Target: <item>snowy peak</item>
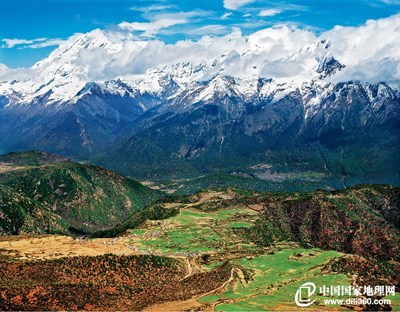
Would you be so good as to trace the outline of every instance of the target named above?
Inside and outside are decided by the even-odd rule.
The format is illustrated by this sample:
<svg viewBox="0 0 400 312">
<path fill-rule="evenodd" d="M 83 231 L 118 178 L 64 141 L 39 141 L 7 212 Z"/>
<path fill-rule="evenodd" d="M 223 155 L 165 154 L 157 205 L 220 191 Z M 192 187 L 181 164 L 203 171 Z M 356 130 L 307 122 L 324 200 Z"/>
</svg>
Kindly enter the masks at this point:
<svg viewBox="0 0 400 312">
<path fill-rule="evenodd" d="M 73 36 L 62 44 L 45 59 L 35 64 L 27 72 L 28 77 L 19 81 L 2 83 L 0 86 L 0 92 L 5 95 L 20 94 L 20 103 L 25 104 L 30 103 L 35 99 L 41 98 L 50 93 L 46 101 L 47 104 L 63 102 L 72 102 L 76 101 L 75 97 L 83 93 L 82 89 L 87 88 L 86 83 L 98 80 L 90 78 L 103 69 L 104 64 L 103 60 L 111 62 L 115 59 L 119 59 L 119 54 L 125 47 L 126 43 L 129 43 L 131 52 L 136 53 L 142 49 L 146 43 L 139 41 L 132 41 L 132 36 L 116 36 L 112 33 L 103 31 L 97 29 L 86 34 L 78 34 Z M 94 62 L 95 58 L 99 61 Z"/>
<path fill-rule="evenodd" d="M 94 30 L 86 34 L 76 34 L 63 43 L 45 59 L 37 63 L 31 68 L 21 71 L 20 79 L 11 79 L 0 83 L 0 94 L 8 98 L 10 104 L 28 104 L 39 101 L 46 105 L 57 103 L 76 103 L 80 96 L 89 92 L 92 81 L 105 92 L 122 96 L 135 97 L 148 94 L 165 100 L 173 97 L 191 93 L 190 99 L 203 100 L 221 98 L 222 94 L 248 99 L 257 96 L 267 96 L 289 92 L 311 85 L 318 94 L 328 84 L 352 80 L 346 77 L 372 76 L 377 72 L 393 76 L 388 82 L 398 83 L 400 58 L 398 52 L 400 48 L 397 34 L 392 38 L 385 38 L 386 49 L 366 46 L 366 40 L 356 41 L 357 49 L 351 46 L 355 36 L 359 36 L 367 29 L 369 34 L 381 35 L 383 29 L 391 29 L 391 34 L 400 23 L 400 16 L 390 18 L 368 23 L 360 28 L 336 28 L 318 37 L 312 32 L 284 25 L 277 26 L 258 31 L 248 36 L 244 36 L 238 31 L 223 37 L 205 37 L 196 42 L 188 41 L 178 42 L 172 45 L 155 40 L 151 41 L 140 41 L 128 32 L 112 30 Z M 260 86 L 259 79 L 270 81 Z M 10 69 L 2 69 L 2 73 L 8 73 Z M 363 49 L 367 52 L 362 55 Z"/>
<path fill-rule="evenodd" d="M 334 74 L 338 71 L 342 70 L 345 66 L 338 62 L 333 56 L 328 54 L 324 56 L 322 60 L 319 62 L 319 66 L 318 67 L 317 72 L 323 75 L 324 78 L 328 76 L 330 76 Z"/>
</svg>

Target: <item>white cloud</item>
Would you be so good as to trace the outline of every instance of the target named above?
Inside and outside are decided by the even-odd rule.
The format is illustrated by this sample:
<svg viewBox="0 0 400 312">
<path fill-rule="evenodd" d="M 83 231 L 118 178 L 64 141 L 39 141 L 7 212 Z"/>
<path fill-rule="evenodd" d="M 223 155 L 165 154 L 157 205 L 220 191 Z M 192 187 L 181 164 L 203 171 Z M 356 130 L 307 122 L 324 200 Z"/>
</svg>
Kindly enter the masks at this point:
<svg viewBox="0 0 400 312">
<path fill-rule="evenodd" d="M 379 0 L 379 1 L 389 5 L 400 5 L 400 0 Z"/>
<path fill-rule="evenodd" d="M 331 53 L 338 61 L 346 65 L 345 69 L 335 77 L 335 79 L 346 80 L 378 81 L 389 80 L 400 80 L 400 70 L 399 66 L 400 58 L 400 15 L 396 15 L 389 18 L 377 20 L 368 20 L 366 24 L 359 27 L 343 27 L 337 26 L 333 29 L 324 33 L 321 37 L 331 42 Z"/>
<path fill-rule="evenodd" d="M 0 63 L 0 77 L 1 77 L 5 75 L 9 72 L 9 68 L 4 64 Z"/>
<path fill-rule="evenodd" d="M 400 81 L 400 14 L 386 19 L 368 21 L 365 25 L 358 27 L 337 27 L 324 33 L 317 37 L 313 31 L 299 28 L 295 26 L 280 25 L 262 30 L 248 36 L 243 36 L 238 29 L 230 35 L 216 38 L 204 37 L 197 42 L 189 41 L 179 42 L 175 45 L 166 45 L 161 42 L 157 44 L 148 46 L 139 54 L 144 57 L 130 59 L 133 68 L 144 70 L 148 67 L 174 63 L 178 61 L 187 61 L 198 62 L 205 59 L 216 58 L 223 54 L 228 55 L 233 51 L 237 52 L 230 65 L 224 68 L 225 73 L 235 75 L 247 75 L 255 65 L 258 69 L 258 74 L 267 78 L 309 80 L 315 72 L 318 63 L 315 57 L 320 57 L 322 53 L 329 53 L 347 67 L 332 78 L 337 81 L 356 80 L 373 82 L 380 81 Z M 221 25 L 207 25 L 198 30 L 198 35 L 210 33 L 221 34 L 230 30 Z M 314 51 L 314 43 L 324 40 L 331 43 L 330 48 Z M 138 59 L 145 59 L 149 54 L 153 60 L 145 66 L 134 65 Z"/>
<path fill-rule="evenodd" d="M 146 15 L 146 19 L 150 22 L 123 22 L 117 25 L 120 29 L 131 32 L 141 32 L 140 37 L 150 38 L 155 37 L 161 30 L 169 28 L 177 25 L 184 24 L 195 21 L 198 18 L 208 16 L 212 13 L 208 11 L 198 10 L 192 10 L 194 11 L 182 12 L 176 12 L 162 13 L 158 12 L 154 13 L 153 12 Z"/>
<path fill-rule="evenodd" d="M 259 16 L 261 17 L 265 17 L 274 16 L 281 13 L 283 11 L 279 9 L 264 9 L 259 12 Z"/>
<path fill-rule="evenodd" d="M 5 65 L 0 63 L 0 81 L 24 80 L 32 79 L 33 78 L 38 77 L 38 73 L 34 73 L 35 71 L 29 68 L 30 69 L 24 68 L 10 68 Z"/>
<path fill-rule="evenodd" d="M 233 10 L 237 10 L 242 7 L 248 4 L 255 2 L 257 0 L 224 0 L 224 6 L 226 9 Z"/>
<path fill-rule="evenodd" d="M 370 6 L 375 8 L 382 9 L 388 6 L 400 6 L 400 0 L 364 0 L 365 3 Z"/>
<path fill-rule="evenodd" d="M 336 82 L 341 81 L 346 81 L 350 80 L 355 81 L 360 81 L 374 83 L 382 82 L 391 83 L 400 83 L 400 60 L 391 58 L 384 58 L 379 60 L 369 60 L 362 63 L 357 66 L 349 66 L 335 76 L 331 77 L 330 81 Z"/>
<path fill-rule="evenodd" d="M 207 17 L 208 17 L 214 14 L 212 11 L 198 10 L 194 10 L 190 11 L 184 11 L 172 12 L 162 13 L 158 12 L 150 15 L 146 15 L 146 17 L 150 20 L 154 20 L 167 18 L 172 19 L 185 19 L 189 20 L 198 18 Z"/>
<path fill-rule="evenodd" d="M 1 41 L 5 43 L 2 46 L 2 48 L 13 48 L 18 45 L 22 45 L 31 44 L 35 41 L 31 40 L 21 39 L 14 38 L 14 39 L 7 38 L 5 38 Z"/>
<path fill-rule="evenodd" d="M 228 18 L 234 14 L 232 12 L 228 12 L 224 14 L 220 17 L 223 21 L 224 20 Z"/>
<path fill-rule="evenodd" d="M 145 12 L 161 11 L 175 8 L 175 5 L 170 5 L 164 4 L 166 5 L 158 4 L 154 4 L 156 5 L 145 6 L 141 7 L 137 6 L 130 7 L 130 10 L 134 11 Z"/>
<path fill-rule="evenodd" d="M 87 34 L 75 35 L 59 46 L 46 61 L 42 62 L 40 67 L 52 75 L 56 72 L 67 72 L 78 73 L 83 80 L 109 80 L 127 76 L 145 74 L 150 68 L 185 62 L 191 62 L 198 64 L 204 61 L 213 62 L 216 58 L 222 62 L 203 77 L 210 77 L 218 72 L 239 77 L 253 75 L 276 79 L 303 81 L 309 80 L 315 74 L 319 59 L 327 53 L 347 67 L 332 77 L 332 81 L 358 80 L 371 82 L 382 81 L 400 81 L 400 15 L 380 20 L 372 20 L 359 27 L 337 27 L 318 36 L 313 31 L 291 25 L 277 25 L 244 36 L 239 28 L 218 24 L 207 25 L 195 30 L 187 30 L 188 35 L 204 36 L 195 41 L 189 40 L 178 41 L 174 44 L 167 44 L 159 40 L 140 39 L 130 32 L 139 32 L 149 36 L 168 28 L 185 22 L 189 17 L 180 15 L 181 19 L 168 19 L 172 16 L 166 15 L 147 23 L 121 23 L 119 28 L 105 31 L 97 30 Z M 35 76 L 32 70 L 12 70 L 0 67 L 1 76 L 9 78 Z M 65 61 L 60 65 L 56 62 L 62 62 L 59 57 L 64 57 Z M 36 44 L 46 44 L 47 39 Z M 68 48 L 74 45 L 74 51 Z M 323 45 L 320 40 L 327 40 Z"/>
<path fill-rule="evenodd" d="M 83 50 L 79 57 L 79 67 L 89 68 L 87 76 L 94 80 L 108 80 L 127 75 L 143 74 L 149 69 L 155 66 L 161 66 L 187 62 L 199 63 L 205 60 L 211 61 L 225 55 L 223 69 L 225 74 L 241 76 L 253 71 L 254 66 L 258 66 L 260 74 L 264 63 L 271 63 L 289 57 L 305 45 L 314 41 L 316 37 L 312 32 L 283 25 L 259 31 L 249 36 L 244 36 L 238 28 L 232 30 L 223 25 L 207 25 L 195 31 L 197 35 L 213 33 L 217 35 L 231 32 L 227 35 L 216 37 L 204 36 L 198 41 L 185 40 L 179 41 L 175 44 L 167 44 L 158 40 L 152 40 L 140 46 L 136 42 L 128 41 L 124 42 L 116 53 L 110 54 L 101 49 L 97 50 Z M 212 71 L 204 76 L 205 78 L 213 75 Z M 114 33 L 108 36 L 115 37 Z"/>
<path fill-rule="evenodd" d="M 118 25 L 121 29 L 132 32 L 139 31 L 143 32 L 142 35 L 144 37 L 153 37 L 162 29 L 181 24 L 184 24 L 188 22 L 186 19 L 171 19 L 165 18 L 167 19 L 161 19 L 151 22 L 142 22 L 144 23 L 136 22 L 129 23 L 127 22 L 123 22 Z"/>
<path fill-rule="evenodd" d="M 223 35 L 228 33 L 232 31 L 232 27 L 221 25 L 215 24 L 217 25 L 208 25 L 189 31 L 188 34 L 193 35 L 197 35 L 201 36 L 208 35 Z"/>
<path fill-rule="evenodd" d="M 50 39 L 40 42 L 38 42 L 31 44 L 25 47 L 28 48 L 33 48 L 31 49 L 39 48 L 43 48 L 53 46 L 58 46 L 66 40 L 60 39 Z"/>
<path fill-rule="evenodd" d="M 8 38 L 4 38 L 3 40 L 2 38 L 3 45 L 0 47 L 5 48 L 12 48 L 17 47 L 20 49 L 27 48 L 31 48 L 33 49 L 38 48 L 42 48 L 52 46 L 57 46 L 61 44 L 64 40 L 60 39 L 37 38 L 35 39 L 18 39 L 16 38 L 12 39 Z"/>
</svg>

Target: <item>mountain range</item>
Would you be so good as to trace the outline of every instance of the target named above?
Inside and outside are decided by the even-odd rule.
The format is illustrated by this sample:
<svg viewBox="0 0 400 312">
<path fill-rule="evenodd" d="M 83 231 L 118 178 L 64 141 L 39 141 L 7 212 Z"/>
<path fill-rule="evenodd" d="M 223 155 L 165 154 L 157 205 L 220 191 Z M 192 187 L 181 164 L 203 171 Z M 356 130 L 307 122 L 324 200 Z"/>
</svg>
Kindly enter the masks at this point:
<svg viewBox="0 0 400 312">
<path fill-rule="evenodd" d="M 10 73 L 0 83 L 0 151 L 43 150 L 64 155 L 77 160 L 87 160 L 136 178 L 152 180 L 189 177 L 220 173 L 271 181 L 281 181 L 293 174 L 299 174 L 308 179 L 325 179 L 324 186 L 344 186 L 357 183 L 399 183 L 400 84 L 395 81 L 372 81 L 346 80 L 343 75 L 350 68 L 353 72 L 360 60 L 349 60 L 338 53 L 338 40 L 329 40 L 328 36 L 313 37 L 305 32 L 285 26 L 265 29 L 246 37 L 234 33 L 224 38 L 226 47 L 215 49 L 222 42 L 200 43 L 210 51 L 202 55 L 201 50 L 184 43 L 174 46 L 183 56 L 174 58 L 170 46 L 136 40 L 110 31 L 95 30 L 89 33 L 75 35 L 62 44 L 45 59 L 35 64 L 32 68 Z M 119 65 L 127 50 L 135 62 Z M 151 60 L 153 51 L 159 51 L 153 56 L 162 59 L 157 61 Z M 165 59 L 159 50 L 165 48 Z"/>
</svg>

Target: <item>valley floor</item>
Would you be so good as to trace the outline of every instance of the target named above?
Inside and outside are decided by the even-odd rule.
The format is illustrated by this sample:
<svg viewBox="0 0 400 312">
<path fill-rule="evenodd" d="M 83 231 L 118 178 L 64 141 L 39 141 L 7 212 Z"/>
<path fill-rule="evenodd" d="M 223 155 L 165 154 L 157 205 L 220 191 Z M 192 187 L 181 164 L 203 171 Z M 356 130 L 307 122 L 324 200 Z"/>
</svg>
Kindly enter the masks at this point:
<svg viewBox="0 0 400 312">
<path fill-rule="evenodd" d="M 243 235 L 243 230 L 252 226 L 257 219 L 261 206 L 239 204 L 222 208 L 218 206 L 225 200 L 233 198 L 234 194 L 227 192 L 208 192 L 200 195 L 191 203 L 171 202 L 163 205 L 167 208 L 179 208 L 179 215 L 163 220 L 147 221 L 139 227 L 128 231 L 121 237 L 92 239 L 50 235 L 2 237 L 0 241 L 1 262 L 0 271 L 7 272 L 7 276 L 0 279 L 0 305 L 3 310 L 22 309 L 36 310 L 49 309 L 90 310 L 121 309 L 122 305 L 112 303 L 115 299 L 121 303 L 131 299 L 128 309 L 145 309 L 149 311 L 175 311 L 192 310 L 222 311 L 299 310 L 293 299 L 298 288 L 307 281 L 320 285 L 351 285 L 354 277 L 334 271 L 329 264 L 334 259 L 345 257 L 341 252 L 301 247 L 293 242 L 283 242 L 267 247 L 258 246 Z M 96 297 L 87 295 L 80 304 L 70 305 L 60 299 L 60 289 L 84 289 L 85 285 L 91 285 L 90 290 L 101 292 L 102 301 L 97 301 Z M 117 276 L 106 282 L 109 272 L 100 269 L 94 273 L 96 277 L 90 275 L 90 271 L 82 261 L 94 262 L 94 258 L 102 264 L 111 262 L 121 266 L 121 270 L 114 272 Z M 353 306 L 324 305 L 324 295 L 316 294 L 316 303 L 309 309 L 321 311 L 332 310 L 336 311 L 358 309 Z M 37 269 L 44 266 L 54 270 L 54 276 L 48 279 L 37 277 Z M 144 271 L 136 272 L 137 268 L 127 266 L 128 261 L 141 261 L 142 257 L 157 257 L 143 260 Z M 171 271 L 171 265 L 157 264 L 164 259 L 175 261 L 176 269 Z M 129 275 L 138 282 L 125 289 Z M 393 309 L 400 309 L 400 302 L 398 298 L 392 302 Z M 54 261 L 58 263 L 65 271 L 53 268 Z M 165 295 L 154 296 L 154 292 L 162 290 Z M 147 278 L 143 282 L 139 275 L 144 274 Z M 79 266 L 70 259 L 78 259 Z"/>
</svg>

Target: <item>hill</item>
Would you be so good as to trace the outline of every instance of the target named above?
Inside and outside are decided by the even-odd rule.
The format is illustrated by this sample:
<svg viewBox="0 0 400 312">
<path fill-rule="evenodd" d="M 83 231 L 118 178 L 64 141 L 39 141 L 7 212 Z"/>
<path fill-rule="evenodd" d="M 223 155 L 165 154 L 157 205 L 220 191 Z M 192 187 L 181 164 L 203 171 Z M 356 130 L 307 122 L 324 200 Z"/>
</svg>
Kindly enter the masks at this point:
<svg viewBox="0 0 400 312">
<path fill-rule="evenodd" d="M 152 201 L 158 198 L 161 193 L 151 190 L 138 182 L 122 176 L 112 171 L 90 165 L 77 163 L 62 157 L 42 152 L 35 151 L 23 153 L 11 153 L 0 157 L 0 205 L 1 209 L 0 224 L 0 232 L 7 234 L 18 234 L 23 232 L 50 233 L 81 234 L 113 227 L 136 211 L 140 210 Z"/>
<path fill-rule="evenodd" d="M 289 240 L 296 241 L 305 246 L 312 246 L 327 249 L 332 249 L 344 252 L 387 261 L 392 260 L 400 261 L 400 246 L 400 188 L 382 185 L 363 185 L 340 191 L 327 192 L 323 191 L 274 195 L 265 195 L 248 200 L 262 205 L 260 218 L 252 228 L 248 229 L 247 234 L 259 244 L 267 246 L 277 241 L 284 241 Z"/>
<path fill-rule="evenodd" d="M 0 272 L 9 272 L 6 278 L 0 279 L 0 289 L 5 298 L 0 306 L 4 310 L 34 310 L 38 308 L 78 310 L 121 310 L 124 306 L 134 310 L 165 311 L 196 310 L 218 311 L 283 310 L 287 311 L 298 310 L 293 300 L 296 290 L 306 282 L 313 282 L 319 287 L 326 285 L 393 285 L 397 288 L 400 284 L 399 247 L 399 188 L 381 185 L 364 185 L 341 191 L 322 191 L 298 193 L 263 193 L 230 189 L 200 192 L 193 195 L 164 197 L 149 209 L 135 213 L 113 229 L 97 233 L 98 238 L 76 240 L 66 237 L 44 235 L 27 237 L 5 237 L 0 240 Z M 347 306 L 355 310 L 399 310 L 400 299 L 388 296 L 392 304 L 377 306 Z M 321 310 L 337 310 L 339 306 L 326 304 L 324 299 L 333 298 L 315 293 L 315 308 Z"/>
<path fill-rule="evenodd" d="M 258 192 L 239 190 L 225 190 L 220 192 L 204 191 L 193 195 L 179 196 L 167 196 L 148 209 L 135 213 L 113 229 L 94 233 L 92 237 L 117 237 L 132 229 L 139 231 L 153 223 L 158 232 L 160 246 L 168 245 L 167 226 L 175 233 L 171 237 L 184 237 L 188 244 L 186 248 L 192 251 L 210 247 L 208 240 L 228 229 L 231 231 L 222 240 L 233 249 L 236 241 L 230 236 L 237 236 L 248 243 L 254 243 L 259 246 L 269 247 L 280 242 L 293 241 L 306 248 L 318 248 L 337 251 L 383 261 L 400 260 L 400 188 L 387 185 L 361 185 L 338 191 L 319 191 L 296 193 Z M 194 224 L 197 217 L 205 218 L 215 215 L 218 224 L 213 222 L 212 218 L 195 230 L 185 228 L 190 224 Z M 182 248 L 182 241 L 171 240 L 170 251 Z M 239 211 L 238 216 L 228 218 L 228 224 L 223 224 L 222 220 Z M 211 248 L 218 250 L 222 248 L 219 242 Z M 180 220 L 176 225 L 173 220 Z M 162 226 L 163 222 L 169 225 Z M 149 221 L 166 219 L 162 221 Z"/>
<path fill-rule="evenodd" d="M 211 272 L 193 274 L 189 279 L 185 279 L 186 267 L 182 260 L 163 257 L 141 255 L 137 256 L 117 256 L 110 254 L 104 256 L 90 257 L 77 257 L 65 258 L 49 261 L 23 262 L 0 262 L 0 270 L 1 274 L 0 283 L 0 288 L 4 294 L 4 299 L 0 303 L 2 310 L 91 310 L 140 310 L 149 305 L 159 302 L 187 299 L 191 297 L 214 289 L 221 285 L 230 275 L 230 267 L 220 267 Z M 19 271 L 19 275 L 13 275 L 11 283 L 5 272 Z"/>
</svg>

